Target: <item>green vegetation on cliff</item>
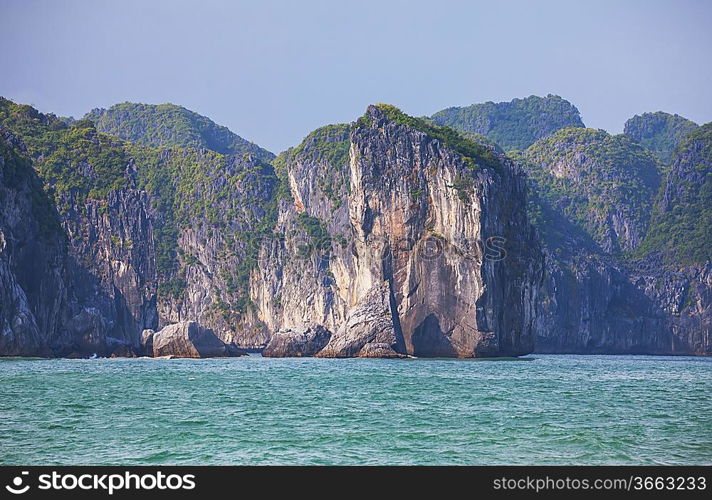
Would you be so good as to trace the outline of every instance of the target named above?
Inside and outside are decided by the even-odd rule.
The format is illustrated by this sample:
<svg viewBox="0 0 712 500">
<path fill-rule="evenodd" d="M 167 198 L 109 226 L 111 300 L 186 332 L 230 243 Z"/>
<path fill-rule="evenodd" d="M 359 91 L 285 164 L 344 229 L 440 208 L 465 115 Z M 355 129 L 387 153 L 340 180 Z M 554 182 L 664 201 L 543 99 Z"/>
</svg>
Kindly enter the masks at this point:
<svg viewBox="0 0 712 500">
<path fill-rule="evenodd" d="M 525 149 L 537 140 L 563 128 L 576 127 L 584 127 L 577 108 L 559 96 L 549 95 L 544 98 L 536 96 L 531 96 L 524 99 L 515 99 L 509 102 L 475 104 L 465 107 L 454 107 L 445 109 L 434 114 L 431 119 L 438 125 L 449 126 L 464 132 L 482 134 L 495 142 L 507 151 Z"/>
<path fill-rule="evenodd" d="M 655 253 L 662 254 L 669 263 L 680 264 L 702 264 L 712 258 L 712 123 L 708 123 L 688 134 L 679 145 L 673 155 L 670 171 L 662 188 L 653 213 L 650 230 L 638 253 L 639 256 Z"/>
<path fill-rule="evenodd" d="M 104 199 L 109 191 L 121 188 L 126 184 L 125 173 L 129 160 L 122 141 L 105 134 L 97 132 L 92 122 L 87 120 L 80 120 L 69 126 L 54 115 L 45 115 L 30 106 L 16 104 L 0 97 L 0 125 L 7 128 L 23 140 L 40 176 L 59 202 L 59 196 L 69 192 L 81 200 L 86 198 Z"/>
<path fill-rule="evenodd" d="M 534 221 L 540 223 L 547 210 L 553 210 L 583 231 L 605 251 L 614 253 L 636 249 L 647 230 L 653 199 L 659 187 L 660 179 L 657 162 L 652 155 L 622 135 L 612 136 L 602 130 L 571 128 L 562 130 L 538 141 L 525 151 L 512 156 L 521 160 L 528 174 L 534 200 L 539 199 L 547 209 L 533 214 Z M 541 232 L 553 234 L 548 228 Z M 550 213 L 549 220 L 556 219 Z"/>
<path fill-rule="evenodd" d="M 222 154 L 237 154 L 250 153 L 263 160 L 270 160 L 274 155 L 237 135 L 225 127 L 217 125 L 211 120 L 187 109 L 173 104 L 154 105 L 124 102 L 105 109 L 94 109 L 84 117 L 95 122 L 97 129 L 140 145 L 151 146 L 163 146 L 193 148 L 205 148 Z"/>
<path fill-rule="evenodd" d="M 309 163 L 315 165 L 318 171 L 312 172 L 316 179 L 316 183 L 326 198 L 330 200 L 334 209 L 339 208 L 343 203 L 343 194 L 350 191 L 348 168 L 351 124 L 334 124 L 321 127 L 313 131 L 297 146 L 289 149 L 279 155 L 273 162 L 277 174 L 282 182 L 280 197 L 291 199 L 288 188 L 286 165 L 296 163 Z"/>
<path fill-rule="evenodd" d="M 328 253 L 331 247 L 331 239 L 330 234 L 324 224 L 319 218 L 303 213 L 299 213 L 297 217 L 297 224 L 307 235 L 309 239 L 309 245 L 299 248 L 303 256 L 309 254 L 314 250 Z"/>
<path fill-rule="evenodd" d="M 349 152 L 350 144 L 349 135 L 351 126 L 348 124 L 334 124 L 321 127 L 313 131 L 304 139 L 300 145 L 290 150 L 293 157 L 309 155 L 314 159 L 323 159 L 331 165 L 337 168 L 342 168 L 349 162 Z"/>
<path fill-rule="evenodd" d="M 277 180 L 270 165 L 255 158 L 235 158 L 204 150 L 173 148 L 157 149 L 131 145 L 130 150 L 138 165 L 137 184 L 149 194 L 156 210 L 164 219 L 157 234 L 158 248 L 162 248 L 163 238 L 174 241 L 181 228 L 193 227 L 198 220 L 218 230 L 237 229 L 246 223 L 255 224 L 254 232 L 273 224 L 276 217 L 276 203 L 273 199 L 272 192 Z M 169 271 L 169 262 L 175 258 L 175 252 L 158 250 L 157 263 L 160 272 Z"/>
<path fill-rule="evenodd" d="M 42 187 L 41 183 L 37 178 L 30 162 L 26 156 L 8 144 L 0 134 L 0 205 L 5 202 L 4 197 L 5 189 L 20 190 L 27 190 L 32 213 L 32 220 L 36 221 L 39 227 L 39 235 L 43 238 L 52 238 L 58 235 L 63 235 L 53 203 L 47 196 Z"/>
<path fill-rule="evenodd" d="M 670 162 L 673 153 L 680 141 L 690 132 L 698 128 L 697 124 L 677 114 L 673 115 L 663 112 L 655 112 L 634 116 L 625 123 L 624 134 L 640 144 L 654 154 L 666 165 Z"/>
</svg>

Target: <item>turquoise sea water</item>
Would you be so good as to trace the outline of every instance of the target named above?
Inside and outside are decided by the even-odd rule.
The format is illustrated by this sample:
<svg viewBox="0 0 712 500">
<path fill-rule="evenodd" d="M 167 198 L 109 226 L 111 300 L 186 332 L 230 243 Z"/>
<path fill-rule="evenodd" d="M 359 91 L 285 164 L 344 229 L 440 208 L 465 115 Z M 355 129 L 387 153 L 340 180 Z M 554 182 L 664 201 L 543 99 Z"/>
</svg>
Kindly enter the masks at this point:
<svg viewBox="0 0 712 500">
<path fill-rule="evenodd" d="M 185 360 L 124 359 L 68 360 L 0 359 L 0 464 L 712 464 L 712 359 L 632 356 L 534 356 L 517 360 L 481 360 L 271 359 L 254 356 L 227 359 Z"/>
</svg>

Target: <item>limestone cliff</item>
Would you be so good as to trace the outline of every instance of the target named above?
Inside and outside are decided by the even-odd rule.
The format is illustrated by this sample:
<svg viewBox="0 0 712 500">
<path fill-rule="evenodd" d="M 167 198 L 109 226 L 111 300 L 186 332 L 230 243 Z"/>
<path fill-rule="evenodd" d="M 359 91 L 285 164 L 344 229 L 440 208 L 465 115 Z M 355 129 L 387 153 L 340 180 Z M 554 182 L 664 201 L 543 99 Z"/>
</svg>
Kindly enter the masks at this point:
<svg viewBox="0 0 712 500">
<path fill-rule="evenodd" d="M 310 148 L 319 143 L 312 137 L 284 160 L 284 174 L 290 181 L 293 204 L 284 204 L 276 229 L 287 237 L 261 250 L 261 274 L 253 280 L 253 291 L 260 316 L 272 329 L 296 327 L 299 323 L 321 323 L 334 333 L 320 356 L 355 356 L 376 352 L 368 344 L 378 345 L 378 352 L 433 356 L 518 355 L 533 349 L 533 313 L 542 265 L 538 244 L 525 212 L 526 187 L 523 174 L 515 164 L 486 147 L 465 141 L 476 153 L 436 135 L 440 130 L 402 114 L 392 106 L 370 106 L 366 114 L 351 127 L 349 138 L 331 136 L 334 141 L 348 142 L 349 155 L 333 155 L 332 161 Z M 324 187 L 313 181 L 328 173 L 337 179 Z M 325 193 L 335 193 L 333 202 Z M 280 297 L 276 308 L 272 297 Z M 498 254 L 496 241 L 503 246 Z"/>
</svg>

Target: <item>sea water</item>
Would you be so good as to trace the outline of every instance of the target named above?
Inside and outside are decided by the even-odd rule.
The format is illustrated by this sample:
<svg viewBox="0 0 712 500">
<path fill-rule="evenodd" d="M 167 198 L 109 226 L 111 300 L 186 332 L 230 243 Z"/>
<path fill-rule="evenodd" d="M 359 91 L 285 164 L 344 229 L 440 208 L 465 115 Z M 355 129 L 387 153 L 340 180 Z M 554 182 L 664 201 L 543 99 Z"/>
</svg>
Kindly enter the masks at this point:
<svg viewBox="0 0 712 500">
<path fill-rule="evenodd" d="M 255 356 L 223 359 L 99 359 L 85 360 L 0 358 L 0 464 L 463 464 L 712 464 L 712 359 L 685 357 L 535 355 L 514 360 L 376 359 L 272 359 Z"/>
</svg>

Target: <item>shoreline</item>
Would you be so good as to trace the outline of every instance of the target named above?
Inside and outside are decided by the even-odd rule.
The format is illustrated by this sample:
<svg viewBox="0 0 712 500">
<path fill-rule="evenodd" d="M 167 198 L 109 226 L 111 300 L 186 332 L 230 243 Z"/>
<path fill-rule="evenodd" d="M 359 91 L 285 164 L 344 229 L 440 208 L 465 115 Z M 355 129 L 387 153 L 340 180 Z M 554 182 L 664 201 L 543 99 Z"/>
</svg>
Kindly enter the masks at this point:
<svg viewBox="0 0 712 500">
<path fill-rule="evenodd" d="M 578 353 L 574 352 L 560 353 L 531 353 L 519 356 L 466 357 L 421 357 L 408 355 L 399 358 L 387 357 L 336 357 L 330 358 L 314 356 L 288 356 L 276 357 L 264 356 L 259 352 L 253 352 L 242 356 L 189 357 L 171 356 L 99 356 L 77 357 L 52 357 L 30 356 L 0 356 L 0 361 L 7 360 L 57 360 L 80 361 L 107 360 L 121 359 L 126 360 L 216 360 L 237 359 L 249 357 L 277 360 L 286 359 L 298 360 L 309 359 L 332 360 L 385 360 L 408 361 L 418 360 L 435 361 L 532 361 L 540 357 L 572 356 L 585 358 L 589 357 L 622 358 L 658 358 L 662 359 L 675 358 L 712 359 L 712 355 L 676 354 L 626 353 Z"/>
</svg>

